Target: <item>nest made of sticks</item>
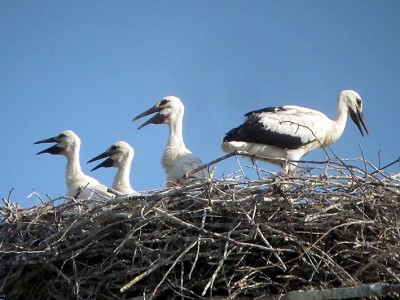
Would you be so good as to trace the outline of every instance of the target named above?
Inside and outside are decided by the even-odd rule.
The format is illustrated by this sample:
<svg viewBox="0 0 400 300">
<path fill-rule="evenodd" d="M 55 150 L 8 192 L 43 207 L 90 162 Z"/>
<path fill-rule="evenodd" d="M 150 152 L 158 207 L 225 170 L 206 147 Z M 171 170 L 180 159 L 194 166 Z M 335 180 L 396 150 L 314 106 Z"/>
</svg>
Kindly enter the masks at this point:
<svg viewBox="0 0 400 300">
<path fill-rule="evenodd" d="M 230 299 L 246 296 L 251 298 L 278 299 L 284 295 L 296 290 L 319 290 L 373 283 L 400 284 L 400 179 L 397 175 L 380 172 L 369 173 L 364 169 L 340 163 L 330 163 L 325 169 L 294 175 L 268 177 L 260 180 L 248 180 L 241 178 L 196 182 L 191 185 L 150 192 L 144 196 L 119 198 L 103 202 L 92 200 L 79 201 L 65 198 L 63 203 L 56 206 L 52 200 L 30 208 L 21 208 L 6 199 L 0 209 L 3 218 L 0 227 L 0 293 L 6 299 L 195 299 L 220 297 Z M 399 293 L 388 295 L 388 299 L 399 297 Z"/>
</svg>

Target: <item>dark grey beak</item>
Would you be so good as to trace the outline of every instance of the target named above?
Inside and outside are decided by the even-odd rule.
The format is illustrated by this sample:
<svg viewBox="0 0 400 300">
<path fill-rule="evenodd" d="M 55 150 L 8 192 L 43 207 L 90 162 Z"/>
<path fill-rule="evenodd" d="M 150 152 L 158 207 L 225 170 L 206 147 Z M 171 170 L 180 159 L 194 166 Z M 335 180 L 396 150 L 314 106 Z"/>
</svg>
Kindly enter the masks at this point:
<svg viewBox="0 0 400 300">
<path fill-rule="evenodd" d="M 35 154 L 37 155 L 45 153 L 48 153 L 54 155 L 60 154 L 63 150 L 62 148 L 61 148 L 56 145 L 53 146 L 48 148 L 37 153 Z M 38 141 L 33 144 L 53 143 L 57 143 L 58 141 L 53 137 L 51 138 L 50 138 Z"/>
<path fill-rule="evenodd" d="M 114 163 L 112 159 L 110 158 L 108 158 L 98 165 L 92 169 L 90 170 L 93 171 L 102 167 L 112 167 Z M 86 163 L 91 163 L 91 162 L 99 160 L 110 156 L 111 154 L 107 152 L 105 152 L 93 158 Z"/>
<path fill-rule="evenodd" d="M 105 167 L 105 168 L 112 167 L 113 167 L 114 161 L 110 158 L 109 158 L 105 160 L 101 163 L 92 169 L 90 170 L 93 171 L 100 168 Z"/>
<path fill-rule="evenodd" d="M 56 145 L 53 146 L 48 148 L 37 153 L 35 154 L 38 155 L 45 153 L 48 153 L 54 155 L 61 154 L 63 150 L 63 148 L 61 148 Z"/>
<path fill-rule="evenodd" d="M 166 119 L 165 116 L 164 116 L 159 113 L 158 113 L 147 121 L 138 127 L 138 129 L 140 129 L 145 126 L 151 124 L 159 124 L 164 123 L 165 119 Z M 135 117 L 136 118 L 133 118 L 132 122 L 136 120 L 146 116 L 153 113 L 160 112 L 161 109 L 157 104 L 149 109 Z"/>
<path fill-rule="evenodd" d="M 367 127 L 363 116 L 362 112 L 357 109 L 357 112 L 354 112 L 354 111 L 350 109 L 350 115 L 353 121 L 357 126 L 359 129 L 363 137 L 364 137 L 364 135 L 363 128 L 367 134 L 368 135 L 369 135 Z"/>
<path fill-rule="evenodd" d="M 52 138 L 45 139 L 35 142 L 34 144 L 50 143 L 55 143 L 59 142 L 54 138 L 56 137 L 52 137 Z"/>
<path fill-rule="evenodd" d="M 160 111 L 159 106 L 157 105 L 155 105 L 144 112 L 138 115 L 132 119 L 132 122 L 141 118 L 150 114 L 155 113 Z"/>
</svg>

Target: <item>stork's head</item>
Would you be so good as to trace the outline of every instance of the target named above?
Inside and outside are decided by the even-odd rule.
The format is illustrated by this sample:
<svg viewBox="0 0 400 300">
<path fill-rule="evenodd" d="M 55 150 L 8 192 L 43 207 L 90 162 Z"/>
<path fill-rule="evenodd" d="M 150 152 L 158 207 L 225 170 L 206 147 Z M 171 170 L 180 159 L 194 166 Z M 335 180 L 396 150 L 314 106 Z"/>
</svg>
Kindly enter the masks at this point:
<svg viewBox="0 0 400 300">
<path fill-rule="evenodd" d="M 363 106 L 361 96 L 356 92 L 352 90 L 343 90 L 339 95 L 339 101 L 343 101 L 347 107 L 348 108 L 348 112 L 353 122 L 357 125 L 363 137 L 364 135 L 363 128 L 368 135 L 368 132 L 364 119 L 362 112 L 362 108 Z"/>
<path fill-rule="evenodd" d="M 134 121 L 138 119 L 153 113 L 158 113 L 141 125 L 138 129 L 139 129 L 149 124 L 170 124 L 178 120 L 183 118 L 184 110 L 184 105 L 178 97 L 172 96 L 166 96 L 152 107 L 135 117 L 132 121 Z"/>
<path fill-rule="evenodd" d="M 123 141 L 118 141 L 111 145 L 106 151 L 99 155 L 88 161 L 88 163 L 102 159 L 107 157 L 109 157 L 90 171 L 93 171 L 102 167 L 116 167 L 118 168 L 124 164 L 128 159 L 132 159 L 134 155 L 134 149 L 127 143 Z"/>
<path fill-rule="evenodd" d="M 75 149 L 80 147 L 80 138 L 71 130 L 66 130 L 53 137 L 35 142 L 34 144 L 51 143 L 56 143 L 55 145 L 39 152 L 37 154 L 49 153 L 50 154 L 55 155 L 59 154 L 60 155 L 67 155 L 71 150 L 75 148 Z"/>
</svg>

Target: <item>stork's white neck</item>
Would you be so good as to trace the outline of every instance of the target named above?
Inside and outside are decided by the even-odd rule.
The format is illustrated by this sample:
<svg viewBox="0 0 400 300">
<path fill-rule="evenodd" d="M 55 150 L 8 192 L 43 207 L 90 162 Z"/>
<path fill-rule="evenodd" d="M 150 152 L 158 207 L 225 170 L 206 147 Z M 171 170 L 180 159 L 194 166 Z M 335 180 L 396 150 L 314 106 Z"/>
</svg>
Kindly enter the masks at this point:
<svg viewBox="0 0 400 300">
<path fill-rule="evenodd" d="M 173 166 L 176 160 L 180 158 L 183 154 L 191 153 L 186 147 L 183 140 L 183 134 L 182 130 L 183 116 L 178 116 L 174 121 L 169 124 L 170 131 L 167 145 L 162 158 L 162 163 L 164 168 L 168 170 L 168 168 Z"/>
<path fill-rule="evenodd" d="M 114 190 L 120 191 L 124 191 L 128 189 L 132 189 L 130 183 L 130 169 L 132 158 L 133 157 L 128 157 L 118 168 L 118 170 L 114 178 L 113 186 L 112 186 Z"/>
<path fill-rule="evenodd" d="M 331 129 L 330 132 L 327 136 L 323 144 L 324 147 L 331 145 L 337 141 L 343 133 L 347 120 L 348 112 L 348 108 L 346 104 L 347 103 L 345 103 L 339 99 L 337 109 L 337 113 L 336 118 L 332 123 Z"/>
<path fill-rule="evenodd" d="M 81 168 L 80 163 L 80 159 L 79 155 L 80 147 L 79 145 L 75 145 L 75 147 L 72 147 L 71 150 L 66 153 L 67 162 L 66 169 L 66 177 L 67 185 L 68 185 L 77 178 L 84 175 Z"/>
<path fill-rule="evenodd" d="M 167 145 L 167 149 L 171 149 L 179 154 L 186 153 L 189 151 L 186 147 L 183 140 L 183 131 L 182 127 L 183 125 L 183 117 L 179 116 L 175 121 L 170 123 L 170 129 L 168 141 Z"/>
</svg>

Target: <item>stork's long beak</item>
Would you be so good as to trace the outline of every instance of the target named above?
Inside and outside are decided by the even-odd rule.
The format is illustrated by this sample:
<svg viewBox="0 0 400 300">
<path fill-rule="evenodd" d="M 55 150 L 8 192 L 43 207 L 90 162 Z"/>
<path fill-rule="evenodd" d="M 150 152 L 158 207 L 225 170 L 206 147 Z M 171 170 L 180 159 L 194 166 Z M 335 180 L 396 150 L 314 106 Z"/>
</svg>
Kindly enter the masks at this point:
<svg viewBox="0 0 400 300">
<path fill-rule="evenodd" d="M 93 171 L 102 167 L 112 167 L 114 163 L 112 159 L 110 158 L 109 158 L 105 160 L 92 169 L 90 170 Z M 93 158 L 86 163 L 91 163 L 91 162 L 99 160 L 103 158 L 109 157 L 111 154 L 107 152 L 105 152 Z"/>
<path fill-rule="evenodd" d="M 363 137 L 364 137 L 363 128 L 367 134 L 368 135 L 369 135 L 368 131 L 363 115 L 361 111 L 357 108 L 357 112 L 354 112 L 354 111 L 350 109 L 350 115 L 354 123 L 356 124 L 360 131 Z"/>
<path fill-rule="evenodd" d="M 54 138 L 56 137 L 53 137 L 51 138 L 40 140 L 34 143 L 35 144 L 50 143 L 55 143 L 59 142 Z"/>
<path fill-rule="evenodd" d="M 154 106 L 132 119 L 132 122 L 136 120 L 146 116 L 150 114 L 158 112 L 159 113 L 155 115 L 147 121 L 138 127 L 138 129 L 140 129 L 145 126 L 151 124 L 163 124 L 166 118 L 165 116 L 160 114 L 161 108 L 157 105 L 156 105 Z"/>
<path fill-rule="evenodd" d="M 54 155 L 60 154 L 63 150 L 62 148 L 58 147 L 58 145 L 57 144 L 55 145 L 50 147 L 35 154 L 37 155 L 45 153 L 48 153 Z M 34 144 L 52 143 L 56 143 L 59 142 L 53 137 L 51 138 L 45 139 L 35 142 Z"/>
</svg>

